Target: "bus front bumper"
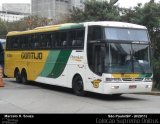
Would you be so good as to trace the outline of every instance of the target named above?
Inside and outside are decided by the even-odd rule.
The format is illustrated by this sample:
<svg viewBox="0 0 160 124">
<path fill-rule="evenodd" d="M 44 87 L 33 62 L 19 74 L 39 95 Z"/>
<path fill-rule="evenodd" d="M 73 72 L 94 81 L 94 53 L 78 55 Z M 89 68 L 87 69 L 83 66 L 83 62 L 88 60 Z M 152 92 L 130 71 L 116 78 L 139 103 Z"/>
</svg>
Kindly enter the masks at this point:
<svg viewBox="0 0 160 124">
<path fill-rule="evenodd" d="M 117 82 L 118 83 L 114 82 L 116 83 L 103 83 L 104 88 L 103 91 L 104 94 L 118 94 L 133 93 L 146 93 L 151 92 L 152 88 L 152 82 L 143 82 L 129 83 L 131 82 L 127 83 L 128 82 L 123 83 Z"/>
</svg>

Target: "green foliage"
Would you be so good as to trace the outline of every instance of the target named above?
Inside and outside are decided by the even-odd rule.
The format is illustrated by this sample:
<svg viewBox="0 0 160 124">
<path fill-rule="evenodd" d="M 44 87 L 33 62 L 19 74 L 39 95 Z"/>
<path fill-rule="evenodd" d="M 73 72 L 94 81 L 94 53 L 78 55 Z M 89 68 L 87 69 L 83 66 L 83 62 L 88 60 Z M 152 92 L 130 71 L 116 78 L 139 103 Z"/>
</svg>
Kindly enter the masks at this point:
<svg viewBox="0 0 160 124">
<path fill-rule="evenodd" d="M 37 27 L 49 25 L 49 24 L 52 20 L 53 19 L 49 19 L 36 16 L 29 16 L 27 17 L 26 17 L 22 19 L 19 21 L 13 22 L 9 22 L 7 23 L 8 27 L 8 30 L 11 31 L 21 31 L 33 29 Z"/>
<path fill-rule="evenodd" d="M 7 33 L 7 27 L 5 22 L 0 19 L 0 38 L 5 38 L 5 36 Z"/>
<path fill-rule="evenodd" d="M 70 21 L 74 22 L 78 22 L 93 21 L 102 21 L 109 20 L 107 21 L 115 20 L 119 20 L 120 18 L 119 10 L 118 6 L 114 6 L 106 1 L 102 2 L 103 1 L 87 1 L 85 2 L 84 3 L 84 10 L 82 10 L 78 8 L 74 8 L 71 10 Z"/>
</svg>

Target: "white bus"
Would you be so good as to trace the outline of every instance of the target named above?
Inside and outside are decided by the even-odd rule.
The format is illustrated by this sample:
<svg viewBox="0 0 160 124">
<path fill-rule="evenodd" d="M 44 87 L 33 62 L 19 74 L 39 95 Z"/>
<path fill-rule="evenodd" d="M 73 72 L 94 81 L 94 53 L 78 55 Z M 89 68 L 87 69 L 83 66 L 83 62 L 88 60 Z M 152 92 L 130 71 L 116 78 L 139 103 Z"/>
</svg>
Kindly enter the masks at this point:
<svg viewBox="0 0 160 124">
<path fill-rule="evenodd" d="M 133 93 L 150 92 L 152 88 L 152 75 L 150 55 L 150 40 L 146 27 L 139 25 L 121 22 L 103 21 L 105 22 L 95 22 L 73 23 L 41 27 L 32 30 L 20 32 L 12 32 L 8 33 L 7 38 L 5 61 L 5 75 L 9 77 L 15 77 L 17 82 L 25 83 L 30 80 L 47 84 L 55 85 L 72 88 L 76 95 L 84 95 L 85 91 L 89 91 L 102 94 L 109 94 L 120 95 L 126 93 Z"/>
</svg>

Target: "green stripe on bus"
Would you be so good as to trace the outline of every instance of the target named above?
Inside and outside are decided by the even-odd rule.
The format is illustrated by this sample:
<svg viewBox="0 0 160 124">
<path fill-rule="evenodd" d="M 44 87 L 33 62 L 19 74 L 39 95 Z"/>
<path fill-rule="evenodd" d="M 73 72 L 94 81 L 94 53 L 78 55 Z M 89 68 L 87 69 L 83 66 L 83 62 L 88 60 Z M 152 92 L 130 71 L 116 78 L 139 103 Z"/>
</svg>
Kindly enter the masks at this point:
<svg viewBox="0 0 160 124">
<path fill-rule="evenodd" d="M 52 71 L 48 76 L 48 77 L 53 78 L 58 78 L 63 72 L 65 68 L 68 61 L 70 55 L 72 51 L 73 50 L 62 50 L 59 55 L 55 65 Z"/>
<path fill-rule="evenodd" d="M 46 62 L 44 67 L 41 73 L 40 72 L 40 76 L 45 77 L 46 77 L 50 74 L 54 67 L 60 53 L 60 50 L 56 50 L 58 51 L 50 51 Z"/>
<path fill-rule="evenodd" d="M 83 24 L 68 24 L 60 26 L 59 30 L 60 28 L 60 30 L 71 29 L 81 28 L 84 27 Z"/>
<path fill-rule="evenodd" d="M 65 68 L 68 61 L 70 55 L 72 51 L 73 50 L 58 50 L 56 51 L 50 51 L 49 55 L 48 56 L 47 60 L 43 69 L 41 73 L 40 72 L 40 76 L 44 77 L 57 78 L 62 74 Z"/>
<path fill-rule="evenodd" d="M 144 74 L 140 74 L 139 77 L 140 78 L 146 78 L 144 77 L 149 78 L 152 76 L 152 73 L 148 73 Z"/>
</svg>

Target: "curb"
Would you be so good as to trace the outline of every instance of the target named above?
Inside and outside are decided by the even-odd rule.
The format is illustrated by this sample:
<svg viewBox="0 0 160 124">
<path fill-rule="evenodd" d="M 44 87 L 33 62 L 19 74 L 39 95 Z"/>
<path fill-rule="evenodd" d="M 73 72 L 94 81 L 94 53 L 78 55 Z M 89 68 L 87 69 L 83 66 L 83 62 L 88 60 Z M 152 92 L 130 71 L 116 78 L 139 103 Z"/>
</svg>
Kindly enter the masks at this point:
<svg viewBox="0 0 160 124">
<path fill-rule="evenodd" d="M 153 92 L 147 93 L 145 94 L 151 95 L 155 95 L 160 96 L 160 92 L 156 91 L 151 91 Z"/>
<path fill-rule="evenodd" d="M 160 91 L 151 91 L 153 92 L 145 93 L 139 93 L 137 94 L 144 95 L 151 95 L 160 96 Z"/>
</svg>

